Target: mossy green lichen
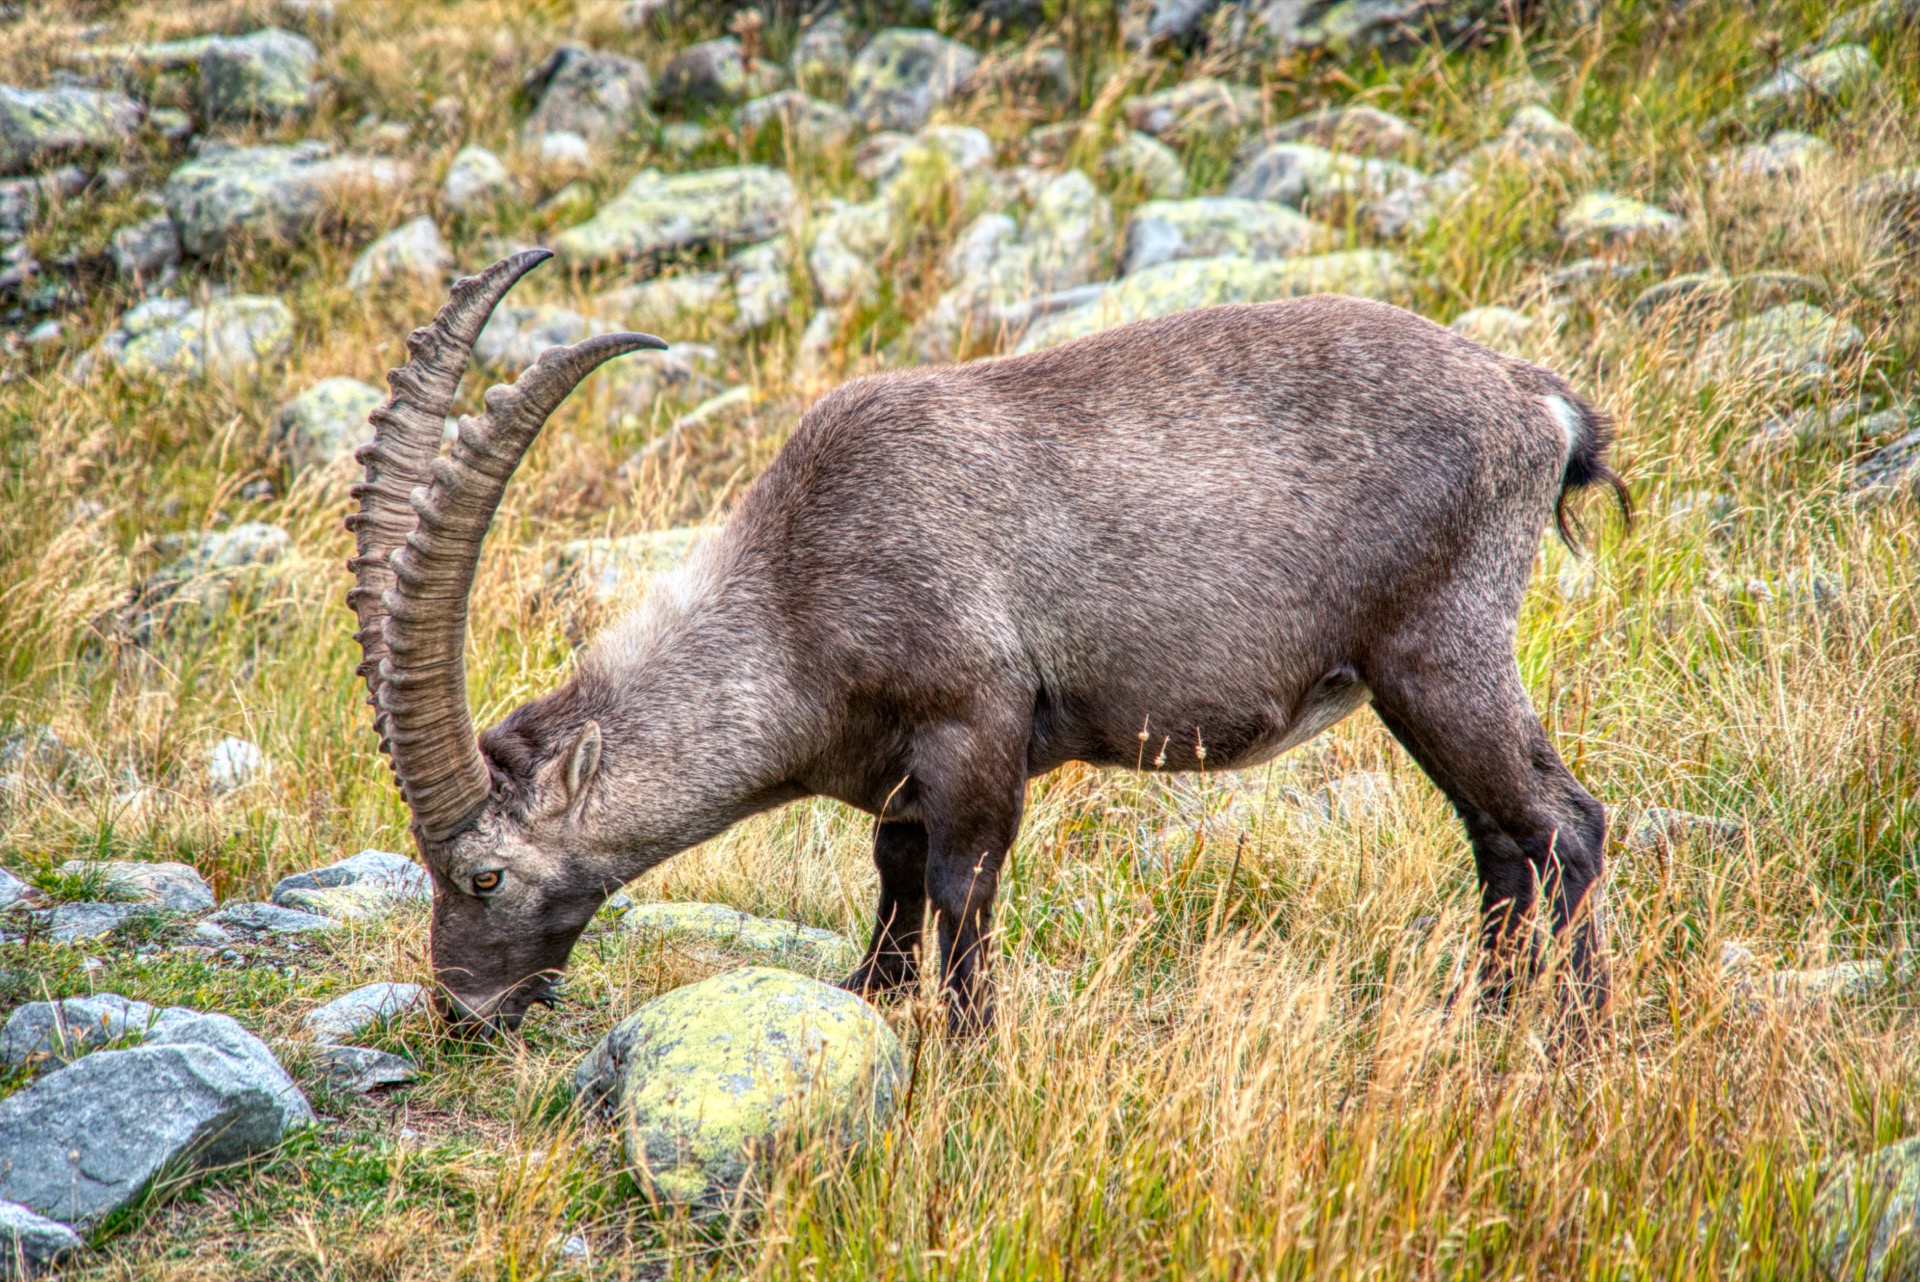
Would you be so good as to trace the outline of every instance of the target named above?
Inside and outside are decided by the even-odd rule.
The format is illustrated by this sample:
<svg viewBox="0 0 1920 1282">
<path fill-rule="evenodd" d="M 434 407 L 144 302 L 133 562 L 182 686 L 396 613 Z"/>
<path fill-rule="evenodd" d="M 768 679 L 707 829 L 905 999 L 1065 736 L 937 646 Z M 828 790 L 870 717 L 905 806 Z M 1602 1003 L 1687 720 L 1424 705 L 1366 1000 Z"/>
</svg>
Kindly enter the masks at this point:
<svg viewBox="0 0 1920 1282">
<path fill-rule="evenodd" d="M 668 176 L 654 170 L 643 171 L 589 220 L 554 236 L 551 247 L 566 261 L 577 266 L 593 266 L 707 245 L 735 245 L 764 240 L 781 230 L 795 203 L 795 188 L 785 172 L 761 165 L 743 165 Z"/>
</svg>

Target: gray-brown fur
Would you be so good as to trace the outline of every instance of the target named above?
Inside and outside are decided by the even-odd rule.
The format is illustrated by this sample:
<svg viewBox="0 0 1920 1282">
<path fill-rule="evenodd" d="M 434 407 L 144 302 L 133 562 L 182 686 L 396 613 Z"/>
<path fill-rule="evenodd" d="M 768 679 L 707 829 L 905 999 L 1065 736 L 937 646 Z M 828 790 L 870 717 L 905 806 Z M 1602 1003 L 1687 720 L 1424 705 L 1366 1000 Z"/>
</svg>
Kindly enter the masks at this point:
<svg viewBox="0 0 1920 1282">
<path fill-rule="evenodd" d="M 1036 355 L 858 379 L 816 403 L 716 538 L 583 653 L 570 679 L 480 737 L 495 787 L 468 831 L 423 851 L 436 871 L 433 961 L 458 1005 L 512 1021 L 537 999 L 606 893 L 752 813 L 807 795 L 831 796 L 875 815 L 881 910 L 867 958 L 848 984 L 875 993 L 915 984 L 924 905 L 932 904 L 954 1024 L 975 1027 L 992 1011 L 983 945 L 1000 867 L 1018 830 L 1026 780 L 1075 759 L 1106 766 L 1227 769 L 1266 759 L 1368 702 L 1453 802 L 1470 832 L 1496 947 L 1549 885 L 1555 929 L 1574 928 L 1574 966 L 1602 998 L 1606 971 L 1582 898 L 1600 879 L 1604 815 L 1560 763 L 1529 705 L 1512 656 L 1516 613 L 1538 543 L 1567 485 L 1605 479 L 1606 420 L 1547 371 L 1493 353 L 1392 306 L 1320 297 L 1144 320 Z M 471 878 L 496 870 L 502 886 L 476 896 Z"/>
</svg>

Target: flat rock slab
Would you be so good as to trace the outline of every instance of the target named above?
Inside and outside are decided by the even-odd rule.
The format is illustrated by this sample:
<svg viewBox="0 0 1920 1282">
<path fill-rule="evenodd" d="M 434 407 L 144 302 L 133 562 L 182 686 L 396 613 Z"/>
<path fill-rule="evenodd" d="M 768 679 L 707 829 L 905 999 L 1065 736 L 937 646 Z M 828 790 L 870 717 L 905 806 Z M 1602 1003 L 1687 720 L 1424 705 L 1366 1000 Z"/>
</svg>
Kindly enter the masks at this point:
<svg viewBox="0 0 1920 1282">
<path fill-rule="evenodd" d="M 250 903 L 228 904 L 210 916 L 207 921 L 224 927 L 250 932 L 277 935 L 319 933 L 340 929 L 340 923 L 332 918 L 270 903 Z"/>
<path fill-rule="evenodd" d="M 29 89 L 0 85 L 0 172 L 14 173 L 40 165 L 53 158 L 73 151 L 111 149 L 130 140 L 141 119 L 142 109 L 137 102 L 120 94 L 76 87 Z"/>
<path fill-rule="evenodd" d="M 71 1062 L 91 1050 L 127 1038 L 145 1038 L 152 1030 L 197 1014 L 182 1007 L 159 1008 L 111 992 L 57 1000 L 28 1002 L 15 1010 L 0 1029 L 0 1062 L 14 1069 L 30 1065 L 40 1072 Z"/>
<path fill-rule="evenodd" d="M 365 1094 L 381 1087 L 404 1084 L 418 1079 L 422 1074 L 414 1063 L 402 1056 L 371 1048 L 340 1045 L 323 1045 L 315 1049 L 314 1062 L 334 1085 L 358 1094 Z"/>
<path fill-rule="evenodd" d="M 135 1201 L 157 1176 L 180 1170 L 234 1163 L 279 1144 L 290 1128 L 316 1120 L 306 1100 L 263 1043 L 224 1015 L 196 1015 L 155 1029 L 142 1047 L 91 1054 L 0 1101 L 0 1197 L 85 1231 Z"/>
<path fill-rule="evenodd" d="M 234 243 L 255 240 L 297 242 L 339 204 L 383 198 L 410 181 L 413 169 L 403 162 L 364 156 L 332 156 L 324 145 L 304 144 L 295 147 L 267 146 L 209 149 L 171 173 L 163 191 L 164 202 L 187 254 L 206 257 Z"/>
<path fill-rule="evenodd" d="M 795 186 L 785 172 L 761 165 L 744 165 L 666 175 L 654 170 L 643 171 L 588 221 L 554 235 L 550 245 L 563 260 L 576 266 L 591 266 L 649 257 L 704 245 L 740 245 L 765 240 L 781 231 L 796 204 Z"/>
<path fill-rule="evenodd" d="M 403 1013 L 424 1008 L 424 989 L 415 983 L 380 982 L 359 988 L 308 1013 L 304 1022 L 318 1043 L 336 1043 L 361 1031 L 379 1021 Z"/>
<path fill-rule="evenodd" d="M 49 911 L 38 915 L 48 926 L 50 939 L 57 943 L 72 943 L 101 937 L 110 934 L 124 924 L 137 918 L 153 916 L 158 910 L 151 904 L 88 902 L 70 902 L 58 905 Z"/>
<path fill-rule="evenodd" d="M 60 865 L 58 872 L 63 877 L 96 879 L 102 891 L 117 900 L 153 905 L 171 912 L 190 913 L 205 911 L 215 906 L 214 890 L 193 867 L 176 862 L 96 861 L 69 860 Z"/>
<path fill-rule="evenodd" d="M 35 1277 L 49 1271 L 65 1256 L 80 1249 L 81 1239 L 66 1225 L 39 1215 L 14 1201 L 0 1201 L 0 1277 Z"/>
<path fill-rule="evenodd" d="M 849 970 L 858 962 L 859 946 L 841 934 L 788 921 L 761 918 L 718 903 L 635 903 L 621 918 L 620 931 L 650 939 L 695 944 L 735 954 L 753 954 L 764 960 L 784 965 L 798 965 L 810 970 Z"/>
<path fill-rule="evenodd" d="M 933 109 L 955 97 L 980 63 L 975 51 L 930 29 L 892 28 L 878 31 L 852 62 L 847 79 L 846 108 L 870 129 L 915 130 L 925 124 Z"/>
<path fill-rule="evenodd" d="M 883 1123 L 905 1081 L 905 1052 L 891 1028 L 871 1006 L 851 993 L 790 972 L 750 966 L 680 988 L 649 1002 L 617 1025 L 583 1061 L 575 1073 L 576 1100 L 584 1107 L 606 1109 L 617 1118 L 627 1158 L 653 1196 L 708 1212 L 724 1208 L 747 1190 L 771 1143 L 798 1130 L 842 1144 L 856 1144 Z"/>
</svg>

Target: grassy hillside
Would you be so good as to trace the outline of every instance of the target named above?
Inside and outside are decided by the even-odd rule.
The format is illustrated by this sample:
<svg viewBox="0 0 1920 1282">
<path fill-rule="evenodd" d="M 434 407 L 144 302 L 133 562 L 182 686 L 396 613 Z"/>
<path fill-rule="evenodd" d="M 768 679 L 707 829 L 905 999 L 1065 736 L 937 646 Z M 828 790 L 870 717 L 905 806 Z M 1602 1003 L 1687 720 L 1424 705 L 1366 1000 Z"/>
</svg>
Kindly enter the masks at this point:
<svg viewBox="0 0 1920 1282">
<path fill-rule="evenodd" d="M 1045 46 L 1067 56 L 1069 99 L 980 91 L 936 111 L 993 139 L 997 166 L 1083 167 L 1122 226 L 1150 192 L 1107 154 L 1128 99 L 1210 75 L 1257 91 L 1259 118 L 1175 142 L 1194 196 L 1224 192 L 1246 139 L 1323 106 L 1373 105 L 1413 125 L 1412 162 L 1436 174 L 1539 104 L 1584 142 L 1543 163 L 1483 152 L 1471 187 L 1424 227 L 1390 240 L 1357 203 L 1315 210 L 1343 248 L 1392 247 L 1408 274 L 1398 300 L 1443 323 L 1493 305 L 1535 318 L 1506 345 L 1562 372 L 1619 420 L 1616 457 L 1642 516 L 1629 534 L 1597 500 L 1581 506 L 1591 560 L 1544 543 L 1518 635 L 1524 676 L 1561 754 L 1615 817 L 1609 860 L 1616 1003 L 1586 1055 L 1550 1054 L 1536 1013 L 1447 1018 L 1442 1003 L 1470 958 L 1477 891 L 1465 837 L 1438 793 L 1365 713 L 1260 772 L 1172 785 L 1072 766 L 1036 783 L 1002 900 L 999 1028 L 974 1045 L 943 1040 L 930 1003 L 888 1012 L 913 1051 L 913 1090 L 883 1141 L 850 1157 L 810 1149 L 776 1164 L 761 1214 L 718 1225 L 650 1213 L 607 1136 L 569 1116 L 558 1089 L 581 1054 L 627 1009 L 718 964 L 595 926 L 577 949 L 562 1003 L 503 1045 L 472 1048 L 405 1019 L 380 1034 L 428 1075 L 384 1097 L 335 1094 L 287 1052 L 326 1123 L 254 1168 L 208 1178 L 110 1226 L 70 1275 L 89 1278 L 1157 1277 L 1796 1278 L 1822 1273 L 1810 1208 L 1830 1163 L 1920 1132 L 1920 1024 L 1911 969 L 1859 1000 L 1763 1000 L 1750 976 L 1858 958 L 1902 970 L 1920 886 L 1920 501 L 1854 489 L 1858 462 L 1920 424 L 1920 234 L 1860 185 L 1920 164 L 1920 26 L 1817 2 L 1549 5 L 1529 25 L 1392 49 L 1248 51 L 1227 38 L 1138 53 L 1109 4 L 1066 0 L 1036 22 L 853 11 L 855 37 L 887 20 L 933 26 L 1003 60 Z M 868 199 L 853 140 L 819 147 L 737 129 L 729 107 L 659 113 L 707 127 L 695 142 L 633 129 L 575 178 L 522 141 L 520 79 L 564 40 L 631 53 L 657 72 L 678 47 L 725 31 L 720 11 L 632 25 L 613 3 L 355 4 L 307 20 L 265 3 L 16 5 L 0 26 L 0 82 L 41 87 L 110 44 L 299 25 L 320 49 L 321 96 L 299 120 L 220 127 L 237 142 L 315 139 L 410 161 L 407 183 L 337 209 L 308 235 L 186 260 L 168 294 L 272 293 L 293 312 L 292 352 L 253 379 L 139 383 L 87 352 L 144 296 L 107 254 L 186 152 L 148 128 L 83 192 L 58 200 L 24 241 L 42 272 L 13 291 L 0 400 L 0 726 L 0 862 L 58 900 L 89 894 L 54 871 L 70 858 L 182 860 L 227 898 L 262 899 L 278 877 L 370 847 L 409 850 L 405 819 L 353 675 L 342 472 L 295 469 L 273 443 L 276 407 L 328 375 L 379 383 L 445 292 L 431 283 L 351 289 L 349 267 L 374 235 L 432 214 L 464 271 L 579 222 L 640 172 L 766 162 L 791 174 L 801 207 L 781 236 L 803 249 L 835 199 Z M 666 317 L 665 338 L 715 346 L 702 375 L 634 402 L 620 378 L 590 380 L 536 443 L 495 524 L 472 605 L 468 680 L 481 724 L 556 682 L 578 640 L 611 611 L 548 575 L 567 540 L 719 522 L 811 401 L 845 378 L 917 360 L 916 327 L 948 285 L 946 253 L 992 197 L 936 165 L 899 188 L 904 205 L 872 261 L 880 282 L 799 355 L 821 303 L 802 251 L 774 319 L 742 334 L 730 300 Z M 187 924 L 152 921 L 73 947 L 27 935 L 0 947 L 0 1005 L 95 990 L 230 1012 L 267 1037 L 291 1037 L 312 1005 L 372 979 L 426 979 L 424 914 L 406 914 L 313 944 L 191 948 Z M 814 801 L 748 823 L 630 886 L 635 897 L 716 901 L 865 938 L 874 892 L 865 817 Z M 1633 306 L 1651 284 L 1693 272 L 1795 274 L 1779 287 L 1861 332 L 1816 378 L 1713 360 L 1713 330 L 1778 300 L 1741 297 L 1727 314 Z M 292 536 L 282 560 L 152 620 L 140 589 L 190 535 L 252 520 Z M 1873 82 L 1773 121 L 1746 96 L 1780 64 L 1855 29 L 1880 70 Z M 1671 236 L 1595 246 L 1563 234 L 1567 209 L 1594 190 L 1645 200 L 1682 220 Z M 468 142 L 500 152 L 519 189 L 489 209 L 452 215 L 439 195 L 451 159 Z M 542 269 L 512 298 L 599 314 L 607 291 L 644 271 Z M 1832 152 L 1783 178 L 1730 171 L 1731 154 L 1787 124 L 1824 138 Z M 1739 821 L 1736 838 L 1629 842 L 1652 807 Z M 272 772 L 229 792 L 208 785 L 207 751 L 230 734 L 263 748 Z M 784 62 L 802 29 L 774 12 L 760 29 L 768 60 Z M 1378 793 L 1325 811 L 1306 799 L 1367 772 Z M 722 264 L 707 250 L 645 269 L 687 276 Z M 139 86 L 157 104 L 191 95 L 157 72 Z M 1100 241 L 1098 280 L 1117 272 L 1119 234 Z M 1722 966 L 1728 940 L 1755 954 L 1746 970 Z M 1831 410 L 1864 398 L 1872 426 Z"/>
</svg>

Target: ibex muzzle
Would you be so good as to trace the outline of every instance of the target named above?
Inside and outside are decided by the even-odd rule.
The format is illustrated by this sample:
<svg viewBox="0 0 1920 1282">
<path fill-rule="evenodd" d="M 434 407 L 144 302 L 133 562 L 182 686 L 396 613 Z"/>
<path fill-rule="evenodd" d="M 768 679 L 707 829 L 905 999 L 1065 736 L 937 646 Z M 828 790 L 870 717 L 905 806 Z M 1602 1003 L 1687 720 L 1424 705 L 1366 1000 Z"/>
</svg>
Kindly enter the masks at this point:
<svg viewBox="0 0 1920 1282">
<path fill-rule="evenodd" d="M 1069 761 L 1178 770 L 1235 768 L 1270 758 L 1369 703 L 1460 813 L 1473 844 L 1494 971 L 1543 890 L 1590 1005 L 1605 1000 L 1606 968 L 1588 898 L 1601 879 L 1604 813 L 1561 764 L 1529 704 L 1513 655 L 1516 616 L 1539 539 L 1574 488 L 1621 481 L 1603 462 L 1610 423 L 1550 371 L 1496 354 L 1394 307 L 1333 296 L 1209 309 L 1132 324 L 1034 355 L 894 373 L 850 382 L 814 406 L 720 532 L 583 653 L 567 681 L 476 738 L 467 712 L 462 655 L 468 596 L 482 539 L 512 472 L 552 409 L 600 361 L 661 340 L 622 333 L 550 350 L 510 388 L 494 388 L 441 459 L 442 424 L 477 333 L 508 288 L 546 254 L 529 250 L 461 283 L 432 325 L 415 333 L 362 459 L 353 602 L 378 727 L 436 885 L 431 955 L 451 1013 L 508 1026 L 546 996 L 579 933 L 609 893 L 654 865 L 755 813 L 807 795 L 831 796 L 874 815 L 879 918 L 851 988 L 877 996 L 918 985 L 923 918 L 932 905 L 951 1024 L 972 1030 L 992 1016 L 986 952 L 996 881 L 1019 824 L 1027 780 Z"/>
</svg>

